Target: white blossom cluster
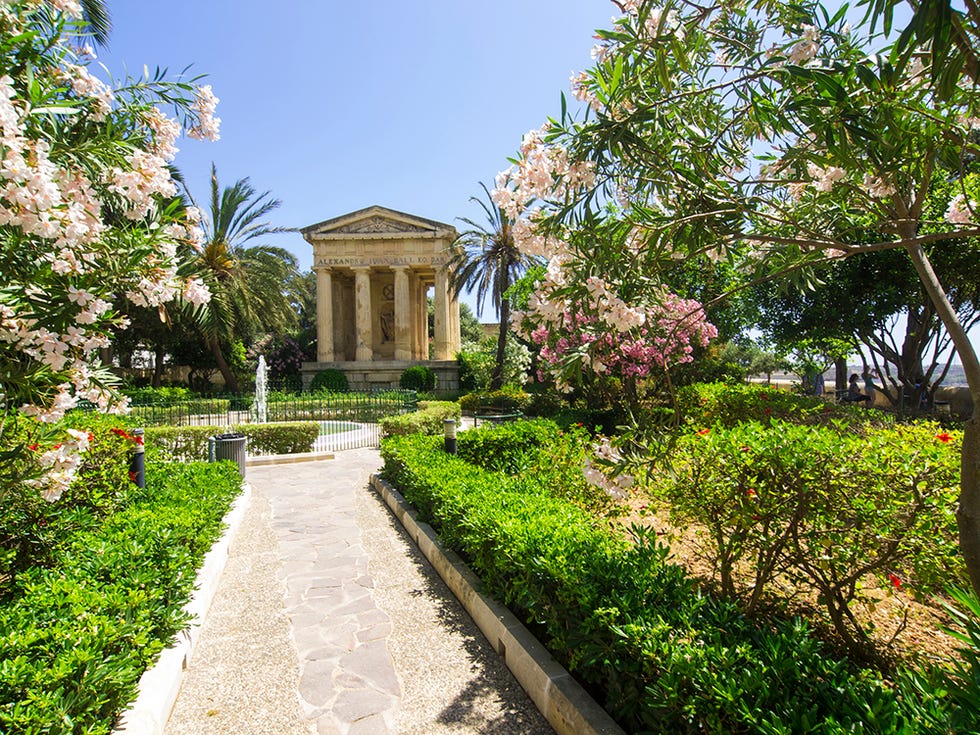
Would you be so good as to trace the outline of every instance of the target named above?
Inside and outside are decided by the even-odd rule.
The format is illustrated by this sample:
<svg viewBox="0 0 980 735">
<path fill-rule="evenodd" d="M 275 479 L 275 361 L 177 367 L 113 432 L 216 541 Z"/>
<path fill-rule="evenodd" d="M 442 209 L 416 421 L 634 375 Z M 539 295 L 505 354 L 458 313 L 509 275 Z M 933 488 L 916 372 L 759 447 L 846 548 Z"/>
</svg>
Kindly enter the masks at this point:
<svg viewBox="0 0 980 735">
<path fill-rule="evenodd" d="M 588 459 L 583 469 L 583 475 L 590 484 L 603 490 L 611 497 L 618 500 L 625 498 L 629 489 L 634 485 L 635 478 L 628 474 L 611 472 L 609 468 L 623 461 L 618 451 L 612 446 L 608 438 L 603 437 L 599 443 L 593 445 L 593 452 L 599 464 Z"/>
<path fill-rule="evenodd" d="M 24 391 L 30 402 L 12 406 L 12 390 L 5 385 L 2 409 L 16 409 L 43 422 L 54 422 L 83 399 L 106 411 L 125 411 L 126 401 L 117 402 L 101 383 L 93 353 L 108 345 L 111 331 L 127 327 L 127 321 L 112 312 L 111 300 L 123 291 L 138 305 L 159 305 L 181 294 L 194 304 L 205 303 L 211 296 L 200 278 L 178 278 L 178 249 L 184 243 L 198 248 L 203 240 L 199 211 L 164 211 L 159 202 L 177 194 L 168 166 L 177 151 L 176 141 L 185 127 L 148 103 L 157 86 L 128 85 L 125 92 L 111 89 L 85 65 L 95 54 L 73 46 L 73 19 L 81 19 L 81 6 L 73 0 L 37 0 L 33 2 L 0 3 L 6 37 L 13 39 L 9 53 L 23 51 L 31 66 L 31 77 L 14 70 L 0 78 L 0 222 L 4 271 L 0 286 L 0 355 L 4 360 L 31 363 L 40 369 L 28 371 Z M 51 500 L 59 496 L 73 475 L 78 453 L 87 449 L 87 434 L 72 435 L 73 439 L 36 455 L 46 475 L 32 481 Z M 219 121 L 213 116 L 217 99 L 208 87 L 201 87 L 193 104 L 173 102 L 174 97 L 164 93 L 155 98 L 182 110 L 189 134 L 216 139 Z M 35 24 L 42 4 L 69 19 L 69 23 Z M 35 105 L 64 110 L 51 118 L 52 125 L 41 126 Z M 59 135 L 87 136 L 66 146 Z M 131 225 L 112 225 L 122 215 Z M 34 34 L 50 34 L 34 43 Z M 137 266 L 122 266 L 128 259 Z"/>
<path fill-rule="evenodd" d="M 81 463 L 81 454 L 88 450 L 91 435 L 83 431 L 68 429 L 67 433 L 71 438 L 64 441 L 43 452 L 38 459 L 39 464 L 46 472 L 39 478 L 27 480 L 26 484 L 38 489 L 46 501 L 55 502 L 70 486 Z"/>
</svg>

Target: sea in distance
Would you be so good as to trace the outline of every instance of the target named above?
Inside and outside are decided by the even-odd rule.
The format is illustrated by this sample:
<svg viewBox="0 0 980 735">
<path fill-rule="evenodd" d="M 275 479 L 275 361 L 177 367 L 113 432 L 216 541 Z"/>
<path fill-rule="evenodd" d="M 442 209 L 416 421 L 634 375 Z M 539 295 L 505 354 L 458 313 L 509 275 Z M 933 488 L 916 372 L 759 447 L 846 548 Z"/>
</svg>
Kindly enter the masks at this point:
<svg viewBox="0 0 980 735">
<path fill-rule="evenodd" d="M 946 387 L 966 387 L 967 383 L 962 365 L 958 363 L 951 365 L 945 378 L 939 384 Z M 800 382 L 800 377 L 792 373 L 772 373 L 771 379 L 775 382 Z M 860 377 L 864 367 L 860 365 L 848 365 L 848 374 L 857 373 Z M 831 369 L 824 373 L 825 382 L 833 383 L 836 373 Z M 762 375 L 753 377 L 753 382 L 759 382 L 760 377 L 764 382 L 766 376 Z M 876 376 L 876 382 L 882 385 L 881 379 Z"/>
</svg>

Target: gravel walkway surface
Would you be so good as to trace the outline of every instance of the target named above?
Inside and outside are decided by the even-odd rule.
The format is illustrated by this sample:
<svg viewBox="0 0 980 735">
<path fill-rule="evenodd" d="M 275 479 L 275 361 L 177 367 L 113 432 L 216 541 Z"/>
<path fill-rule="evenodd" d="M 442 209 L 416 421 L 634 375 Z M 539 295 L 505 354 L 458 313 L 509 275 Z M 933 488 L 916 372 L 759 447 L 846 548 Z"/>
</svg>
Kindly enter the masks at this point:
<svg viewBox="0 0 980 735">
<path fill-rule="evenodd" d="M 318 735 L 440 735 L 444 733 L 479 733 L 489 735 L 533 735 L 553 732 L 474 624 L 367 483 L 381 463 L 377 450 L 338 451 L 336 459 L 247 469 L 254 497 L 231 548 L 227 565 L 166 731 L 166 735 L 243 735 L 311 733 Z"/>
</svg>

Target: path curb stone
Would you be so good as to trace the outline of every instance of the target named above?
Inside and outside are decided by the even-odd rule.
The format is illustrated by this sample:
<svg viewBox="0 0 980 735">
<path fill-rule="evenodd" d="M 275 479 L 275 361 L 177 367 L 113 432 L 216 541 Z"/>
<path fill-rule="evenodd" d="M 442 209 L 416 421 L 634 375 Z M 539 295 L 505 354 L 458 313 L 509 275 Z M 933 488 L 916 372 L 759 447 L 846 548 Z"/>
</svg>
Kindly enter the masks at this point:
<svg viewBox="0 0 980 735">
<path fill-rule="evenodd" d="M 377 475 L 371 475 L 371 486 L 384 500 L 410 536 L 473 619 L 549 723 L 559 735 L 625 735 L 625 731 L 608 715 L 507 608 L 481 592 L 481 584 L 476 576 L 452 550 L 446 549 L 433 529 L 417 519 L 417 513 L 401 494 Z"/>
<path fill-rule="evenodd" d="M 162 652 L 156 663 L 143 674 L 139 681 L 137 697 L 120 717 L 119 725 L 112 731 L 112 735 L 162 735 L 180 689 L 183 671 L 189 662 L 198 641 L 201 628 L 216 591 L 229 554 L 229 549 L 251 499 L 251 487 L 247 482 L 242 484 L 242 491 L 222 520 L 226 529 L 205 556 L 196 578 L 196 590 L 184 608 L 191 616 L 189 627 L 178 633 L 176 642 Z"/>
</svg>

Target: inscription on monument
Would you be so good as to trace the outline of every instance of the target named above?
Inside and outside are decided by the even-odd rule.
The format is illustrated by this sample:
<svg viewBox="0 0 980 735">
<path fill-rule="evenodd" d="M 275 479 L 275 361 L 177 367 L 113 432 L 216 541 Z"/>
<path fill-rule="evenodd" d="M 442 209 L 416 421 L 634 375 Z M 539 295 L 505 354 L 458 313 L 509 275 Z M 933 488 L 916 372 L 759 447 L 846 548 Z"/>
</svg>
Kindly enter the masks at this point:
<svg viewBox="0 0 980 735">
<path fill-rule="evenodd" d="M 432 255 L 430 256 L 400 256 L 358 257 L 354 256 L 344 257 L 317 257 L 315 263 L 315 267 L 350 266 L 374 266 L 425 265 L 440 266 L 448 263 L 448 256 L 440 255 Z"/>
</svg>

